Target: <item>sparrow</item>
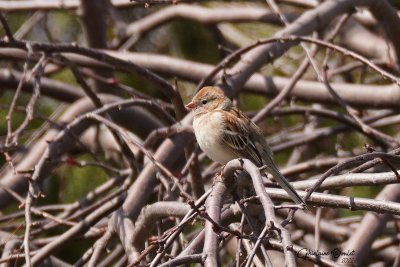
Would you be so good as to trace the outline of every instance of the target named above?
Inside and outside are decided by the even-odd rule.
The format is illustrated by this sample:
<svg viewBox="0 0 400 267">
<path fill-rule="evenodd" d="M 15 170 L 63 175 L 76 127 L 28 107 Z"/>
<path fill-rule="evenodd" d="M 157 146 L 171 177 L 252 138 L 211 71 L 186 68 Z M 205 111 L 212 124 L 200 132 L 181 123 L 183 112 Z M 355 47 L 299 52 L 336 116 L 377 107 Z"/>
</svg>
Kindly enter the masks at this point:
<svg viewBox="0 0 400 267">
<path fill-rule="evenodd" d="M 223 165 L 229 161 L 238 158 L 245 158 L 250 160 L 257 166 L 267 170 L 275 179 L 281 187 L 285 190 L 295 203 L 301 205 L 307 210 L 306 204 L 291 185 L 281 173 L 273 160 L 273 154 L 260 130 L 258 126 L 251 121 L 243 112 L 233 105 L 233 103 L 224 93 L 220 88 L 211 86 L 201 88 L 196 94 L 191 101 L 185 107 L 193 112 L 193 127 L 196 139 L 200 147 L 210 159 Z"/>
</svg>

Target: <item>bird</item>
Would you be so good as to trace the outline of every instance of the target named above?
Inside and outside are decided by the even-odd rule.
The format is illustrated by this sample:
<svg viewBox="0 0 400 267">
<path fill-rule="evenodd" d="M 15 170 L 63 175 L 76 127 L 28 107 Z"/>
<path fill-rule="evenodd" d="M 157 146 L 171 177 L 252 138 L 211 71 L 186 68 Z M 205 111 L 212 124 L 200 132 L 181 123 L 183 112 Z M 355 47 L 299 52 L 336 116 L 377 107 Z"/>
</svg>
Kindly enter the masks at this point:
<svg viewBox="0 0 400 267">
<path fill-rule="evenodd" d="M 257 125 L 239 109 L 235 107 L 231 99 L 227 97 L 221 88 L 214 86 L 206 86 L 199 90 L 185 107 L 192 112 L 193 118 L 193 128 L 196 139 L 200 147 L 205 154 L 214 161 L 224 165 L 231 160 L 238 158 L 246 158 L 253 162 L 256 166 L 264 168 L 273 176 L 278 183 L 288 194 L 295 203 L 301 205 L 304 209 L 308 209 L 307 205 L 292 186 L 281 173 L 273 159 L 273 153 Z"/>
</svg>

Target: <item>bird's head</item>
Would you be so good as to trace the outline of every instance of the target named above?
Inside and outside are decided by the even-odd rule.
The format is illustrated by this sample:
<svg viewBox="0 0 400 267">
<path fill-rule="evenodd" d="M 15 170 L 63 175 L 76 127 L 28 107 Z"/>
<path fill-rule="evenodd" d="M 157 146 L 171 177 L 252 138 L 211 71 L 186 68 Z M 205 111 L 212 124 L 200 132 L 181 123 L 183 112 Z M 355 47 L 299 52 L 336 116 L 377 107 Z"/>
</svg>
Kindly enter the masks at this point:
<svg viewBox="0 0 400 267">
<path fill-rule="evenodd" d="M 204 87 L 197 92 L 190 103 L 187 104 L 186 107 L 188 110 L 192 110 L 194 112 L 194 116 L 211 111 L 220 109 L 225 110 L 231 107 L 232 103 L 229 98 L 225 96 L 224 91 L 217 87 L 209 86 L 208 87 Z"/>
</svg>

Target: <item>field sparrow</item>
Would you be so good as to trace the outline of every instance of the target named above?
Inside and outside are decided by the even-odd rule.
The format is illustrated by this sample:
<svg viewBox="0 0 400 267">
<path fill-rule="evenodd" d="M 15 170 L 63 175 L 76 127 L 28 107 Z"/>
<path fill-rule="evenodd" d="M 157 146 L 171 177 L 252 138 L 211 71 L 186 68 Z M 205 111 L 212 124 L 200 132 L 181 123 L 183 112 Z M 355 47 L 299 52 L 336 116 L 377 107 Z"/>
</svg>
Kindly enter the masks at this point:
<svg viewBox="0 0 400 267">
<path fill-rule="evenodd" d="M 185 106 L 189 109 L 193 111 L 193 126 L 195 135 L 200 148 L 213 160 L 221 164 L 225 164 L 229 161 L 236 158 L 246 158 L 250 160 L 259 167 L 266 167 L 267 171 L 272 174 L 281 187 L 288 193 L 295 203 L 300 204 L 305 208 L 308 207 L 290 184 L 281 173 L 272 158 L 273 154 L 259 128 L 241 111 L 235 107 L 230 99 L 226 97 L 223 91 L 216 87 L 204 87 L 195 95 L 190 103 Z"/>
</svg>

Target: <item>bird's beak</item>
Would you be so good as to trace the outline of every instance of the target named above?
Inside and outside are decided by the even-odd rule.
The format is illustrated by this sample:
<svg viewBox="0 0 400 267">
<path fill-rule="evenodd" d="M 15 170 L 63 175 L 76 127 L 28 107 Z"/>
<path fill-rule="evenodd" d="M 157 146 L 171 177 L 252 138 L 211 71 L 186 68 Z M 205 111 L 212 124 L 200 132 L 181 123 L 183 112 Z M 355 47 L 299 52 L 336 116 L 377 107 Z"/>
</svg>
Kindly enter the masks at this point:
<svg viewBox="0 0 400 267">
<path fill-rule="evenodd" d="M 191 110 L 195 108 L 196 106 L 196 104 L 192 101 L 186 105 L 186 108 L 189 110 Z"/>
</svg>

